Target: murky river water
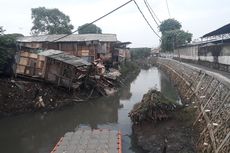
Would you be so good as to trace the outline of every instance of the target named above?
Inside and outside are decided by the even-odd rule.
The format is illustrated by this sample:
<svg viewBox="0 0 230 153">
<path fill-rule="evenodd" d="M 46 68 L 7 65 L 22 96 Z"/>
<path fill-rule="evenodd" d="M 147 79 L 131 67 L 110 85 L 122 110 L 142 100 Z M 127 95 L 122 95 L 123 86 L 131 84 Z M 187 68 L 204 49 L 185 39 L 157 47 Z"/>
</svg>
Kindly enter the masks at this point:
<svg viewBox="0 0 230 153">
<path fill-rule="evenodd" d="M 100 128 L 121 129 L 123 136 L 123 153 L 143 153 L 143 151 L 135 145 L 134 137 L 132 133 L 132 125 L 127 113 L 132 109 L 133 105 L 141 100 L 144 93 L 145 93 L 151 88 L 156 88 L 161 91 L 167 96 L 172 99 L 177 100 L 179 99 L 167 76 L 156 68 L 154 67 L 148 70 L 142 70 L 134 81 L 119 91 L 116 96 L 110 97 L 104 97 L 75 105 L 72 107 L 66 107 L 61 110 L 45 114 L 43 113 L 33 113 L 21 115 L 19 116 L 0 119 L 0 152 L 5 153 L 49 153 L 62 135 L 69 131 L 73 131 L 79 127 L 96 128 Z"/>
</svg>

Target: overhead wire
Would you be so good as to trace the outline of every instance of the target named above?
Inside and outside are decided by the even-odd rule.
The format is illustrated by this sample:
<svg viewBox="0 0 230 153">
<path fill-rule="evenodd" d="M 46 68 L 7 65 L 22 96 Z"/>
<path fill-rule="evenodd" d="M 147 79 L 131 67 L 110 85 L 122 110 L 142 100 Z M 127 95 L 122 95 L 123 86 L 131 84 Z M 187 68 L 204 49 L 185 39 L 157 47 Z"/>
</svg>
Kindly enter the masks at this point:
<svg viewBox="0 0 230 153">
<path fill-rule="evenodd" d="M 144 0 L 145 5 L 147 8 L 153 19 L 159 28 L 159 25 L 152 13 L 148 5 L 147 6 L 146 0 Z"/>
<path fill-rule="evenodd" d="M 161 38 L 153 28 L 143 13 L 140 8 L 138 4 L 137 4 L 135 0 L 133 0 L 136 6 L 144 19 L 154 33 L 161 41 Z"/>
<path fill-rule="evenodd" d="M 171 18 L 170 12 L 168 4 L 168 1 L 166 0 L 166 4 L 169 16 Z"/>
<path fill-rule="evenodd" d="M 151 6 L 150 5 L 147 0 L 145 0 L 146 4 L 147 4 L 151 11 L 154 15 L 156 19 L 157 19 L 160 24 L 161 22 L 157 15 L 156 14 L 153 10 Z"/>
<path fill-rule="evenodd" d="M 134 0 L 129 0 L 129 1 L 123 4 L 109 12 L 102 16 L 91 22 L 87 24 L 85 24 L 87 25 L 82 28 L 83 29 L 89 26 L 98 21 L 107 16 L 121 8 L 133 1 Z M 74 31 L 69 34 L 67 34 L 59 38 L 52 41 L 50 42 L 55 42 L 66 37 L 75 33 L 78 32 L 78 29 Z"/>
</svg>

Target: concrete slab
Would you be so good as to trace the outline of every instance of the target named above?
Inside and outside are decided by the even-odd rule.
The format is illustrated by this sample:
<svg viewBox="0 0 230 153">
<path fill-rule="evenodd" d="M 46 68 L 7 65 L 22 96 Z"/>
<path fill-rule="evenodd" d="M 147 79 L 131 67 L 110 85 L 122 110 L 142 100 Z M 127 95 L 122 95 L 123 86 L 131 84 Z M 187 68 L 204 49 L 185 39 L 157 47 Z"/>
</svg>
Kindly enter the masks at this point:
<svg viewBox="0 0 230 153">
<path fill-rule="evenodd" d="M 115 130 L 101 129 L 94 130 L 88 129 L 78 129 L 77 131 L 73 132 L 69 132 L 64 135 L 60 140 L 52 151 L 51 153 L 121 153 L 122 151 L 121 137 L 121 133 L 120 132 Z"/>
</svg>

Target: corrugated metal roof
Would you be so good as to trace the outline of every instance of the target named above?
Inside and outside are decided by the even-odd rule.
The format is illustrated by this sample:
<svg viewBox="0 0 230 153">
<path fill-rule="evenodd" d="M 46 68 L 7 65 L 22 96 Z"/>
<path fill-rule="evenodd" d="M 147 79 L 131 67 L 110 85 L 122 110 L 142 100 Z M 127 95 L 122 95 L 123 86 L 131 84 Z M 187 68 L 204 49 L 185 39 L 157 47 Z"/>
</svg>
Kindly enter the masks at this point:
<svg viewBox="0 0 230 153">
<path fill-rule="evenodd" d="M 214 36 L 223 34 L 227 34 L 230 33 L 230 23 L 224 26 L 222 26 L 222 27 L 217 29 L 202 36 L 202 38 Z"/>
<path fill-rule="evenodd" d="M 47 50 L 45 51 L 44 51 L 38 54 L 38 55 L 42 55 L 48 57 L 62 62 L 65 63 L 72 65 L 76 67 L 87 65 L 88 66 L 92 64 L 80 58 L 73 55 L 70 55 L 62 51 L 58 50 Z"/>
<path fill-rule="evenodd" d="M 61 61 L 65 63 L 70 64 L 74 66 L 78 67 L 78 66 L 91 65 L 90 63 L 78 57 L 72 55 L 64 54 L 64 53 L 62 54 L 50 55 L 47 57 L 55 59 L 59 61 Z"/>
<path fill-rule="evenodd" d="M 63 51 L 50 49 L 50 50 L 43 51 L 37 54 L 40 55 L 46 56 L 53 55 L 63 53 Z"/>
<path fill-rule="evenodd" d="M 73 34 L 56 41 L 57 42 L 78 42 L 89 41 L 93 41 L 108 42 L 116 42 L 117 40 L 116 34 Z M 49 35 L 31 36 L 20 37 L 16 40 L 19 42 L 51 42 L 60 38 L 66 35 L 64 34 L 60 34 L 58 35 Z"/>
</svg>

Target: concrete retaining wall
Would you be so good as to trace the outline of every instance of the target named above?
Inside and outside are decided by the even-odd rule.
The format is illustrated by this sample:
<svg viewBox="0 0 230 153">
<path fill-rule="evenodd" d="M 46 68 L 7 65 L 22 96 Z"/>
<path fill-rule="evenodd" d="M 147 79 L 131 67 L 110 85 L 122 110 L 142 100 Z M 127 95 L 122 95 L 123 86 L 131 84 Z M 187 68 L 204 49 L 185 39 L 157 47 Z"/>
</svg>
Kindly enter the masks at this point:
<svg viewBox="0 0 230 153">
<path fill-rule="evenodd" d="M 200 69 L 187 64 L 181 63 L 177 61 L 172 59 L 158 58 L 157 63 L 161 69 L 165 71 L 169 76 L 173 82 L 177 85 L 179 93 L 184 103 L 192 103 L 193 107 L 197 108 L 197 118 L 193 125 L 199 128 L 201 132 L 198 139 L 197 143 L 197 147 L 199 152 L 212 153 L 230 153 L 230 79 L 226 78 L 219 74 L 212 72 Z"/>
</svg>

